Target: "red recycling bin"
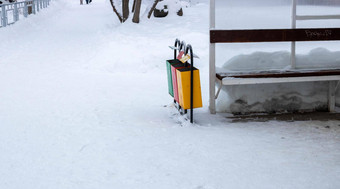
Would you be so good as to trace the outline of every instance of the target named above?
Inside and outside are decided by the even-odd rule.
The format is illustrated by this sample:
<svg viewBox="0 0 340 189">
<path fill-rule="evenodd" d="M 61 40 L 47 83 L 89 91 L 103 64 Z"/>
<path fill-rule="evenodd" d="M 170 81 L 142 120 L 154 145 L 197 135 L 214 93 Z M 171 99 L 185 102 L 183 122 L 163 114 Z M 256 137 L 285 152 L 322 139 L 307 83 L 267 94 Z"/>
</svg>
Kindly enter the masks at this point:
<svg viewBox="0 0 340 189">
<path fill-rule="evenodd" d="M 176 70 L 178 69 L 185 68 L 185 65 L 182 63 L 179 63 L 171 65 L 172 80 L 174 97 L 175 101 L 179 103 L 178 85 L 177 78 Z"/>
</svg>

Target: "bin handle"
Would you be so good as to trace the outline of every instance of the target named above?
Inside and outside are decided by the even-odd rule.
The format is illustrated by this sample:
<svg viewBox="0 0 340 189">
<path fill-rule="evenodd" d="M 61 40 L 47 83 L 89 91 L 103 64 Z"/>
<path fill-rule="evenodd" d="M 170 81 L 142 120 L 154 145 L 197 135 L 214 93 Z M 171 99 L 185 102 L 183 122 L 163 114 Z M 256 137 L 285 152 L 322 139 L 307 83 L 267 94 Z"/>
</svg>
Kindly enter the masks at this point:
<svg viewBox="0 0 340 189">
<path fill-rule="evenodd" d="M 174 59 L 176 59 L 177 55 L 177 49 L 176 49 L 178 45 L 179 47 L 181 43 L 179 39 L 178 38 L 175 40 L 175 43 L 174 47 L 175 45 L 174 54 Z"/>
<path fill-rule="evenodd" d="M 191 82 L 190 83 L 190 122 L 193 123 L 193 97 L 194 99 L 193 86 L 194 81 L 193 72 L 194 69 L 193 54 L 194 56 L 193 52 L 192 47 L 189 43 L 186 48 L 186 55 L 190 50 L 190 56 L 191 60 L 190 58 L 191 63 L 190 68 L 190 73 L 191 71 L 190 78 Z M 188 66 L 188 62 L 186 62 L 185 65 L 186 68 Z"/>
<path fill-rule="evenodd" d="M 186 47 L 185 55 L 186 53 L 187 55 L 190 50 L 190 59 L 191 67 L 193 70 L 194 64 L 193 66 L 194 62 L 193 60 L 194 56 L 193 52 L 192 47 L 189 43 Z M 186 61 L 185 66 L 186 67 L 188 67 L 188 63 Z"/>
<path fill-rule="evenodd" d="M 184 53 L 186 50 L 186 45 L 185 41 L 182 41 L 179 47 L 179 54 L 182 50 Z"/>
<path fill-rule="evenodd" d="M 186 45 L 185 41 L 182 41 L 180 45 L 179 50 L 180 52 L 183 48 L 183 52 L 187 51 L 186 50 Z"/>
</svg>

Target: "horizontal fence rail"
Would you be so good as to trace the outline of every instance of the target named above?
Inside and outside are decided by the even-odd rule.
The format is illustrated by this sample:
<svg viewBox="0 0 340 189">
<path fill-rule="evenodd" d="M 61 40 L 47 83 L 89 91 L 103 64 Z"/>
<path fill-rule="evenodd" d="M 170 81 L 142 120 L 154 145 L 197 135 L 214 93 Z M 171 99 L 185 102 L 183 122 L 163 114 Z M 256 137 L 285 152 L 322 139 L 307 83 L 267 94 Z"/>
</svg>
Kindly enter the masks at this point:
<svg viewBox="0 0 340 189">
<path fill-rule="evenodd" d="M 27 17 L 31 14 L 35 14 L 41 10 L 41 9 L 46 8 L 50 5 L 50 0 L 25 0 L 27 1 L 16 2 L 10 3 L 0 4 L 0 19 L 1 17 L 0 27 L 5 27 L 8 25 L 13 24 L 18 21 L 19 21 L 20 17 Z"/>
</svg>

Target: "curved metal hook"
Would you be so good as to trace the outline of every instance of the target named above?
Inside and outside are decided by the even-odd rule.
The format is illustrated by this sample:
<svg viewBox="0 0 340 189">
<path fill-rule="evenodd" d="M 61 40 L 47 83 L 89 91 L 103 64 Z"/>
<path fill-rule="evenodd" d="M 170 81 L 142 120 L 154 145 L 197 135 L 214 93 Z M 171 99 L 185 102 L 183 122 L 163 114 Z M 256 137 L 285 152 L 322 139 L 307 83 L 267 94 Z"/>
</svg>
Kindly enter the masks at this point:
<svg viewBox="0 0 340 189">
<path fill-rule="evenodd" d="M 175 60 L 177 56 L 177 52 L 176 48 L 178 45 L 179 47 L 181 43 L 179 39 L 176 39 L 175 42 L 174 48 L 175 46 L 174 53 L 174 58 Z"/>
<path fill-rule="evenodd" d="M 185 41 L 182 41 L 180 45 L 179 51 L 183 50 L 184 53 L 186 50 L 186 45 Z"/>
<path fill-rule="evenodd" d="M 192 64 L 194 63 L 193 60 L 193 52 L 192 47 L 189 43 L 186 47 L 185 55 L 186 53 L 187 55 L 190 50 L 190 59 L 191 67 L 195 66 Z M 187 67 L 188 65 L 187 61 L 185 66 Z"/>
</svg>

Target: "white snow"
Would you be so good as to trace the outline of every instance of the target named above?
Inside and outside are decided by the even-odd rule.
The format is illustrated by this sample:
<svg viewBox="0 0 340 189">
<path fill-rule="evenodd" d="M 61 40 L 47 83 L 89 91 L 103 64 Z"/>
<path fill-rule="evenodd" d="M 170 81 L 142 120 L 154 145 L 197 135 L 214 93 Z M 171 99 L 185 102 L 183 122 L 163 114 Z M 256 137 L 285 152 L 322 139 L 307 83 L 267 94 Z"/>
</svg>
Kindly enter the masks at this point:
<svg viewBox="0 0 340 189">
<path fill-rule="evenodd" d="M 0 188 L 12 189 L 27 188 L 37 189 L 100 188 L 190 189 L 259 188 L 340 188 L 340 121 L 328 121 L 244 123 L 234 123 L 220 115 L 210 115 L 208 108 L 208 0 L 202 0 L 201 3 L 184 10 L 184 17 L 171 16 L 163 19 L 147 19 L 143 17 L 138 25 L 128 22 L 121 25 L 113 13 L 108 0 L 94 0 L 91 4 L 79 6 L 79 0 L 53 0 L 49 8 L 0 30 Z M 194 63 L 201 69 L 202 91 L 204 108 L 195 110 L 195 124 L 191 125 L 171 106 L 172 100 L 167 93 L 165 60 L 172 58 L 173 54 L 168 48 L 177 37 L 193 45 L 195 54 L 201 57 Z"/>
<path fill-rule="evenodd" d="M 242 54 L 234 57 L 226 62 L 222 68 L 228 71 L 259 71 L 282 70 L 287 70 L 291 69 L 290 60 L 290 51 L 279 51 L 277 52 L 255 52 L 251 54 L 247 55 Z M 316 48 L 311 51 L 307 54 L 302 55 L 297 53 L 296 58 L 296 69 L 301 71 L 305 70 L 322 69 L 340 69 L 340 51 L 332 52 L 324 48 Z"/>
</svg>

